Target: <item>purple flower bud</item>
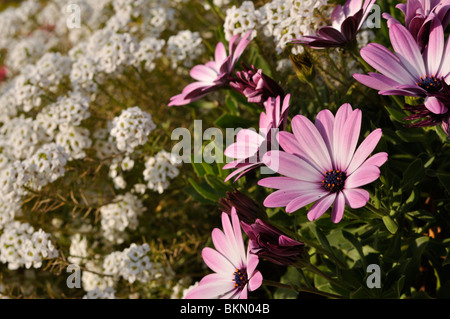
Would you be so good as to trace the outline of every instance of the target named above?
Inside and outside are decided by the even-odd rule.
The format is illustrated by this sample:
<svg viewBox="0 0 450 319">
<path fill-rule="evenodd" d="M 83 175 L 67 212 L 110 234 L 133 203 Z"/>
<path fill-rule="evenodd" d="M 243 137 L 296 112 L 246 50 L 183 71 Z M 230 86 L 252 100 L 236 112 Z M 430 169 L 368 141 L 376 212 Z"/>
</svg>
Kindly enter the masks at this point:
<svg viewBox="0 0 450 319">
<path fill-rule="evenodd" d="M 253 244 L 253 248 L 252 252 L 260 257 L 278 265 L 293 265 L 302 257 L 304 250 L 304 244 L 293 239 L 272 225 L 258 218 L 253 224 L 249 225 L 242 221 L 241 223 L 242 228 L 249 237 L 250 240 Z"/>
<path fill-rule="evenodd" d="M 219 203 L 221 207 L 221 210 L 231 216 L 231 211 L 233 207 L 235 208 L 237 213 L 240 220 L 246 223 L 250 224 L 254 223 L 256 219 L 261 218 L 266 218 L 266 215 L 263 209 L 254 201 L 239 191 L 235 190 L 232 192 L 226 192 L 227 197 L 219 199 Z"/>
<path fill-rule="evenodd" d="M 230 82 L 230 86 L 243 95 L 247 98 L 249 102 L 253 103 L 262 104 L 270 97 L 274 98 L 278 96 L 284 97 L 284 92 L 282 88 L 271 78 L 263 73 L 261 69 L 256 70 L 255 66 L 248 67 L 242 63 L 244 70 L 236 72 L 237 78 Z"/>
</svg>

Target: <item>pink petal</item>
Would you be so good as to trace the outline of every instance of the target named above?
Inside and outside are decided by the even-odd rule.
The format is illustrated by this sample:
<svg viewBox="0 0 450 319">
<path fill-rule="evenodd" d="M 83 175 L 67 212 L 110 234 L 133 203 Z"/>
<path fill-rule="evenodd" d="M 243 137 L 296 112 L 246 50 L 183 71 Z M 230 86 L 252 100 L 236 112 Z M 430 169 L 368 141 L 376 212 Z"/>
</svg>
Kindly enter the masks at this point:
<svg viewBox="0 0 450 319">
<path fill-rule="evenodd" d="M 340 164 L 343 170 L 346 170 L 354 154 L 357 143 L 359 138 L 361 125 L 362 111 L 356 108 L 350 116 L 345 123 L 343 131 L 341 137 L 340 156 L 341 162 Z"/>
<path fill-rule="evenodd" d="M 291 154 L 281 151 L 269 151 L 264 155 L 262 160 L 264 164 L 274 171 L 282 175 L 283 175 L 305 181 L 316 182 L 321 180 L 322 176 L 317 170 L 305 161 L 295 155 Z"/>
<path fill-rule="evenodd" d="M 334 202 L 336 197 L 336 193 L 332 193 L 334 194 L 328 194 L 330 195 L 324 197 L 315 203 L 310 209 L 307 215 L 308 219 L 311 221 L 313 221 L 317 219 L 324 214 L 333 203 Z"/>
<path fill-rule="evenodd" d="M 334 116 L 330 110 L 326 109 L 325 110 L 321 110 L 317 115 L 316 117 L 315 124 L 316 127 L 320 133 L 325 143 L 326 144 L 330 155 L 333 156 L 333 149 L 332 145 L 333 141 L 333 136 Z"/>
<path fill-rule="evenodd" d="M 400 61 L 401 60 L 390 51 L 383 46 L 377 43 L 369 43 L 368 45 L 360 50 L 360 54 L 367 63 L 384 75 L 399 83 L 404 84 L 416 84 L 417 79 L 416 79 L 408 72 Z"/>
<path fill-rule="evenodd" d="M 368 75 L 362 74 L 353 74 L 353 77 L 358 81 L 364 85 L 371 88 L 378 90 L 388 90 L 396 87 L 400 85 L 401 84 L 384 75 L 370 72 Z"/>
<path fill-rule="evenodd" d="M 441 102 L 438 98 L 432 96 L 425 98 L 425 102 L 424 104 L 427 109 L 436 114 L 441 114 L 446 113 L 448 109 L 445 105 L 445 104 Z"/>
<path fill-rule="evenodd" d="M 443 58 L 444 46 L 444 31 L 440 19 L 434 18 L 431 23 L 428 45 L 427 45 L 425 53 L 427 65 L 427 75 L 431 76 L 432 75 L 436 76 L 439 71 L 441 66 L 441 62 Z"/>
<path fill-rule="evenodd" d="M 226 256 L 226 257 L 217 251 L 209 247 L 205 247 L 202 251 L 202 256 L 204 261 L 210 269 L 217 273 L 225 275 L 229 274 L 231 276 L 235 270 L 240 265 L 235 265 L 229 260 L 230 256 Z"/>
<path fill-rule="evenodd" d="M 215 62 L 219 65 L 220 65 L 224 62 L 227 57 L 227 53 L 224 44 L 221 42 L 220 42 L 216 45 L 215 54 Z"/>
<path fill-rule="evenodd" d="M 259 271 L 255 271 L 253 274 L 253 276 L 249 279 L 248 288 L 249 291 L 253 291 L 257 289 L 261 286 L 263 281 L 263 277 L 261 273 Z"/>
<path fill-rule="evenodd" d="M 308 156 L 312 161 L 307 161 L 317 168 L 317 172 L 322 173 L 328 170 L 332 167 L 332 163 L 328 149 L 320 133 L 312 122 L 304 116 L 300 115 L 296 115 L 291 121 L 292 130 L 301 148 Z"/>
<path fill-rule="evenodd" d="M 337 223 L 339 223 L 341 220 L 342 219 L 345 207 L 345 198 L 341 191 L 337 196 L 332 209 L 331 216 L 332 222 Z"/>
<path fill-rule="evenodd" d="M 210 68 L 204 65 L 195 65 L 190 71 L 190 76 L 196 80 L 202 82 L 206 82 L 213 83 L 215 79 L 216 79 L 218 75 L 217 72 Z"/>
<path fill-rule="evenodd" d="M 364 163 L 349 176 L 347 178 L 345 182 L 345 188 L 356 188 L 365 185 L 374 181 L 379 178 L 380 172 L 379 167 L 372 165 L 367 165 Z"/>
<path fill-rule="evenodd" d="M 241 261 L 245 261 L 247 257 L 246 254 L 240 223 L 235 207 L 232 207 L 231 212 L 231 217 L 234 235 L 234 236 L 237 246 L 238 251 L 236 252 L 240 254 L 240 259 Z M 221 213 L 225 215 L 227 214 L 225 213 Z"/>
<path fill-rule="evenodd" d="M 223 279 L 223 280 L 208 281 L 208 282 L 203 284 L 199 283 L 199 285 L 188 292 L 185 299 L 214 299 L 235 290 L 233 281 L 228 279 L 228 280 Z"/>
<path fill-rule="evenodd" d="M 366 160 L 364 164 L 367 165 L 373 165 L 379 167 L 383 165 L 387 160 L 388 158 L 388 154 L 384 152 L 380 152 L 380 153 L 375 154 L 370 157 Z"/>
<path fill-rule="evenodd" d="M 382 130 L 378 128 L 369 134 L 360 145 L 357 149 L 353 156 L 349 165 L 346 170 L 346 172 L 348 175 L 352 174 L 355 170 L 361 166 L 361 165 L 375 148 L 379 141 L 382 135 Z"/>
<path fill-rule="evenodd" d="M 305 206 L 311 203 L 321 199 L 323 197 L 329 194 L 329 193 L 323 190 L 314 190 L 316 191 L 302 192 L 302 194 L 291 201 L 290 201 L 286 207 L 286 212 L 288 213 L 292 213 Z"/>
<path fill-rule="evenodd" d="M 408 30 L 404 26 L 400 24 L 393 24 L 389 30 L 390 38 L 393 47 L 397 55 L 411 75 L 416 79 L 418 79 L 422 76 L 426 75 L 426 71 L 422 55 L 418 46 L 415 40 Z"/>
<path fill-rule="evenodd" d="M 303 192 L 299 190 L 278 190 L 268 195 L 262 204 L 266 207 L 284 207 L 288 205 L 291 201 L 298 197 L 302 195 Z"/>
<path fill-rule="evenodd" d="M 345 198 L 345 203 L 350 207 L 354 209 L 360 208 L 366 205 L 370 197 L 369 192 L 363 189 L 356 188 L 354 189 L 344 189 L 343 192 L 342 192 Z"/>
</svg>

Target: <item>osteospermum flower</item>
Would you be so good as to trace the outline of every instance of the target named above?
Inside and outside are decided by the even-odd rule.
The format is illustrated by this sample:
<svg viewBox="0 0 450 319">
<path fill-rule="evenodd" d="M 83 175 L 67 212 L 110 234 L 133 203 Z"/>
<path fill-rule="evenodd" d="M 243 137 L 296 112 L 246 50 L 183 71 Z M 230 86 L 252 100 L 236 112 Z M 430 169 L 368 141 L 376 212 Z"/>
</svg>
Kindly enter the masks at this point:
<svg viewBox="0 0 450 319">
<path fill-rule="evenodd" d="M 183 90 L 182 93 L 172 97 L 168 106 L 181 105 L 185 105 L 201 98 L 213 91 L 228 84 L 229 80 L 229 76 L 233 70 L 234 66 L 239 59 L 250 40 L 248 40 L 252 32 L 250 31 L 241 38 L 237 35 L 233 36 L 229 42 L 229 53 L 228 56 L 224 45 L 221 41 L 216 45 L 215 54 L 215 59 L 203 65 L 197 65 L 192 68 L 190 72 L 190 76 L 197 81 L 187 85 Z"/>
<path fill-rule="evenodd" d="M 291 40 L 291 43 L 296 44 L 303 44 L 313 48 L 343 47 L 352 42 L 356 37 L 356 35 L 366 19 L 372 8 L 372 7 L 376 0 L 348 0 L 344 6 L 336 5 L 331 15 L 331 26 L 326 26 L 319 28 L 316 36 L 304 36 L 298 39 Z"/>
<path fill-rule="evenodd" d="M 315 202 L 309 210 L 308 219 L 312 221 L 318 218 L 332 205 L 331 219 L 336 223 L 342 219 L 345 205 L 355 208 L 363 207 L 369 199 L 369 192 L 359 187 L 375 181 L 380 175 L 379 167 L 387 160 L 387 153 L 381 152 L 367 158 L 376 146 L 382 134 L 381 129 L 377 129 L 370 133 L 356 150 L 360 132 L 362 112 L 358 109 L 353 110 L 349 103 L 342 105 L 337 112 L 335 118 L 329 110 L 323 110 L 317 114 L 315 125 L 304 116 L 298 115 L 293 118 L 291 123 L 293 134 L 283 131 L 278 133 L 278 140 L 284 151 L 270 151 L 264 155 L 263 161 L 270 169 L 284 176 L 270 177 L 260 180 L 258 184 L 262 186 L 278 189 L 267 197 L 264 202 L 265 207 L 286 207 L 286 212 L 291 213 L 311 203 Z"/>
<path fill-rule="evenodd" d="M 274 99 L 270 98 L 265 103 L 266 112 L 262 112 L 260 116 L 259 127 L 259 133 L 249 129 L 243 129 L 239 131 L 236 137 L 236 142 L 227 147 L 223 153 L 228 157 L 236 159 L 225 165 L 222 169 L 230 169 L 235 168 L 235 170 L 225 178 L 225 182 L 237 175 L 235 181 L 254 169 L 263 165 L 261 160 L 264 153 L 272 147 L 272 140 L 274 137 L 274 130 L 279 128 L 283 130 L 286 124 L 289 106 L 290 94 L 287 94 L 281 105 L 280 95 Z"/>
<path fill-rule="evenodd" d="M 248 295 L 248 291 L 253 291 L 260 287 L 263 278 L 260 272 L 256 270 L 259 260 L 258 256 L 250 252 L 254 249 L 250 241 L 246 251 L 244 245 L 240 223 L 238 216 L 234 208 L 231 212 L 231 223 L 227 213 L 222 213 L 222 219 L 223 231 L 217 228 L 212 231 L 212 240 L 216 249 L 207 247 L 202 250 L 202 255 L 205 262 L 209 268 L 215 272 L 204 277 L 195 288 L 189 291 L 185 298 L 188 299 L 246 299 Z"/>
<path fill-rule="evenodd" d="M 431 23 L 434 17 L 438 18 L 441 22 L 444 29 L 445 29 L 450 21 L 450 0 L 409 0 L 405 3 L 400 3 L 396 5 L 396 8 L 402 11 L 405 17 L 405 25 L 417 42 L 418 46 L 422 49 L 427 45 L 430 32 Z M 383 13 L 383 17 L 387 19 L 389 28 L 393 24 L 400 22 L 387 13 Z"/>
<path fill-rule="evenodd" d="M 363 84 L 379 91 L 380 95 L 400 95 L 421 97 L 425 98 L 424 104 L 427 109 L 436 114 L 447 113 L 448 107 L 445 102 L 448 98 L 443 88 L 445 83 L 450 84 L 450 40 L 445 44 L 443 27 L 439 19 L 433 19 L 428 44 L 423 54 L 410 32 L 400 24 L 392 24 L 389 30 L 390 38 L 395 54 L 380 44 L 372 43 L 361 49 L 361 55 L 366 62 L 381 73 L 357 74 L 353 77 Z"/>
</svg>

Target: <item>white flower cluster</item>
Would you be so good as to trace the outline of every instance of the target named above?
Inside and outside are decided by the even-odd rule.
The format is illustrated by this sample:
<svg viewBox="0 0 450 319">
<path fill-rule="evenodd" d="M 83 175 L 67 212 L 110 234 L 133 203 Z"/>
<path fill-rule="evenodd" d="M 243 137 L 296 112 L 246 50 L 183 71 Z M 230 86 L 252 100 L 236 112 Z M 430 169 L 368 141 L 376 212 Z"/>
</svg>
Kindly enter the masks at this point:
<svg viewBox="0 0 450 319">
<path fill-rule="evenodd" d="M 170 184 L 170 180 L 178 176 L 179 172 L 178 168 L 181 164 L 181 159 L 175 155 L 164 150 L 162 150 L 152 157 L 148 158 L 145 164 L 145 169 L 143 173 L 144 179 L 147 183 L 148 188 L 161 194 L 164 190 L 168 188 Z"/>
<path fill-rule="evenodd" d="M 83 299 L 116 299 L 115 292 L 114 288 L 110 287 L 108 287 L 104 289 L 103 290 L 97 287 L 96 288 L 87 292 L 82 298 Z"/>
<path fill-rule="evenodd" d="M 324 22 L 321 16 L 316 12 L 322 12 L 327 10 L 327 0 L 273 0 L 256 9 L 252 1 L 244 1 L 240 7 L 234 6 L 226 11 L 226 16 L 224 24 L 224 28 L 227 40 L 231 39 L 232 36 L 237 34 L 242 35 L 251 30 L 256 30 L 261 31 L 264 36 L 272 38 L 275 44 L 275 49 L 279 54 L 285 50 L 288 42 L 303 35 L 314 35 L 316 31 Z M 292 54 L 300 54 L 303 50 L 302 46 L 294 46 L 292 50 Z M 253 33 L 253 37 L 257 34 Z"/>
<path fill-rule="evenodd" d="M 151 115 L 141 110 L 139 107 L 136 106 L 122 111 L 121 115 L 113 119 L 113 127 L 110 133 L 116 139 L 117 147 L 120 151 L 132 153 L 137 146 L 142 145 L 148 140 L 148 136 L 156 127 L 152 119 Z"/>
<path fill-rule="evenodd" d="M 0 262 L 8 264 L 9 269 L 14 270 L 21 267 L 32 268 L 30 267 L 40 268 L 44 259 L 50 259 L 58 257 L 58 252 L 50 240 L 50 235 L 46 233 L 41 229 L 35 231 L 33 227 L 27 223 L 21 223 L 16 221 L 7 225 L 6 225 L 0 238 Z"/>
<path fill-rule="evenodd" d="M 172 36 L 168 39 L 167 43 L 166 56 L 171 60 L 172 64 L 172 68 L 176 68 L 180 65 L 189 68 L 193 66 L 193 61 L 203 53 L 205 49 L 202 43 L 202 39 L 198 32 L 192 32 L 189 30 L 183 30 Z"/>
<path fill-rule="evenodd" d="M 126 229 L 135 230 L 138 225 L 138 218 L 146 209 L 139 198 L 135 194 L 127 193 L 123 195 L 119 195 L 115 198 L 114 202 L 103 206 L 100 208 L 101 218 L 101 227 L 104 233 L 104 237 L 108 240 L 114 242 L 121 243 L 125 240 L 120 236 Z"/>
<path fill-rule="evenodd" d="M 241 36 L 248 32 L 257 28 L 258 22 L 260 19 L 259 15 L 259 11 L 255 9 L 253 1 L 244 1 L 240 7 L 236 7 L 236 5 L 226 10 L 226 16 L 224 24 L 225 37 L 228 42 L 233 36 L 237 34 Z M 251 37 L 253 37 L 257 34 L 253 33 Z"/>
<path fill-rule="evenodd" d="M 71 241 L 71 245 L 70 245 L 68 261 L 73 264 L 81 265 L 84 261 L 85 258 L 88 257 L 88 246 L 87 239 L 85 236 L 83 237 L 79 234 L 75 234 L 77 235 L 72 236 Z"/>
<path fill-rule="evenodd" d="M 120 252 L 114 252 L 106 256 L 103 265 L 105 274 L 111 275 L 117 279 L 121 277 L 131 283 L 138 281 L 145 283 L 153 279 L 156 271 L 155 264 L 152 263 L 148 255 L 150 251 L 148 244 L 138 245 L 133 243 L 131 246 Z"/>
</svg>

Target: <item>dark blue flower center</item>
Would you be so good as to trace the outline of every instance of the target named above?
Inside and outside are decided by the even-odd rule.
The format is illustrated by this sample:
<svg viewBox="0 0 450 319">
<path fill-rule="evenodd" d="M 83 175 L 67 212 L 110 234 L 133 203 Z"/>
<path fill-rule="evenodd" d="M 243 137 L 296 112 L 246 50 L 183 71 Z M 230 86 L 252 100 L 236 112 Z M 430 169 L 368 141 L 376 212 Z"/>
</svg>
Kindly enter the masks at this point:
<svg viewBox="0 0 450 319">
<path fill-rule="evenodd" d="M 247 269 L 235 269 L 237 270 L 233 273 L 234 277 L 233 281 L 236 283 L 234 285 L 236 289 L 237 288 L 242 289 L 248 282 L 248 276 L 246 270 Z"/>
<path fill-rule="evenodd" d="M 325 175 L 323 180 L 322 181 L 322 187 L 327 191 L 332 192 L 330 193 L 335 193 L 344 189 L 345 182 L 346 178 L 347 177 L 345 173 L 339 170 L 330 170 L 325 172 Z"/>
<path fill-rule="evenodd" d="M 433 75 L 429 76 L 427 75 L 424 77 L 420 77 L 420 81 L 416 83 L 418 86 L 424 89 L 428 92 L 433 93 L 437 92 L 442 89 L 442 85 L 441 80 L 440 80 Z"/>
</svg>

